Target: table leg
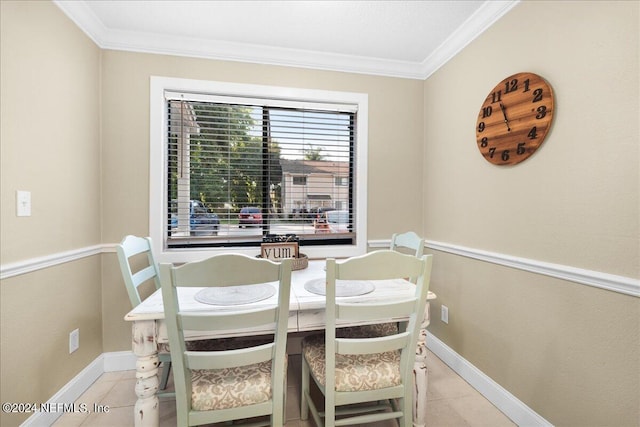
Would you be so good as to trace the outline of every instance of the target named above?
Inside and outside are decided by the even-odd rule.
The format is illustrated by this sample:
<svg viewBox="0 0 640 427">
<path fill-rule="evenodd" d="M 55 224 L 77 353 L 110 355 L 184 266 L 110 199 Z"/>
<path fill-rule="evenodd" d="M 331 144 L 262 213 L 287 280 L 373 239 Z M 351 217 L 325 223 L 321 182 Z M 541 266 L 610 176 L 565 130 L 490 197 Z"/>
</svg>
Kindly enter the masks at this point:
<svg viewBox="0 0 640 427">
<path fill-rule="evenodd" d="M 422 323 L 416 350 L 416 357 L 413 370 L 414 378 L 414 386 L 413 401 L 414 405 L 413 416 L 413 427 L 425 427 L 427 414 L 427 392 L 428 372 L 426 364 L 427 349 L 426 346 L 426 329 L 430 322 L 430 311 L 429 302 L 426 303 L 424 319 Z"/>
<path fill-rule="evenodd" d="M 159 365 L 157 339 L 157 328 L 155 320 L 145 320 L 143 321 L 135 321 L 132 326 L 132 343 L 133 351 L 137 358 L 136 365 L 136 379 L 135 392 L 138 398 L 134 408 L 134 422 L 136 427 L 159 426 L 159 400 L 156 394 L 159 387 L 158 371 Z"/>
</svg>

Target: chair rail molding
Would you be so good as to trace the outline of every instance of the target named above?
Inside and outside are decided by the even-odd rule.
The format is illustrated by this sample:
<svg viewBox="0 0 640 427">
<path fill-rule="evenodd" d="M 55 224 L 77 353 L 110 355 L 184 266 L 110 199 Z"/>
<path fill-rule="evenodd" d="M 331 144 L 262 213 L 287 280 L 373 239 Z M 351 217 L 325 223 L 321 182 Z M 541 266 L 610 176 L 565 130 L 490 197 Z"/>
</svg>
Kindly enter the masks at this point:
<svg viewBox="0 0 640 427">
<path fill-rule="evenodd" d="M 640 298 L 640 280 L 596 271 L 577 268 L 571 266 L 556 264 L 525 258 L 518 257 L 445 243 L 428 240 L 424 242 L 426 248 L 504 266 L 573 282 L 624 294 Z M 369 240 L 369 248 L 388 248 L 391 240 Z"/>
<path fill-rule="evenodd" d="M 544 275 L 640 298 L 640 280 L 627 277 L 551 263 L 492 252 L 429 240 L 424 243 L 426 248 L 521 270 Z M 6 264 L 0 265 L 0 280 L 32 272 L 103 253 L 115 253 L 115 243 L 90 246 Z M 390 244 L 390 239 L 384 240 L 370 240 L 368 244 L 369 248 L 388 248 Z"/>
<path fill-rule="evenodd" d="M 0 265 L 0 280 L 28 273 L 81 259 L 87 257 L 103 253 L 107 246 L 113 247 L 114 245 L 95 245 L 76 249 L 28 259 L 12 263 L 4 264 Z"/>
</svg>

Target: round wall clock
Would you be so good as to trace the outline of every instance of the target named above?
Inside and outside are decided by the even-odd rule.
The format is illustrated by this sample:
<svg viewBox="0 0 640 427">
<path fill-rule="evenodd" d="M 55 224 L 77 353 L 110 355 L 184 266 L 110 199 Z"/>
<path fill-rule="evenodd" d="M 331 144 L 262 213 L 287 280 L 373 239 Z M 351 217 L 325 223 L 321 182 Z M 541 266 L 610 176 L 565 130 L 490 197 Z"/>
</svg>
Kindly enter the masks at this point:
<svg viewBox="0 0 640 427">
<path fill-rule="evenodd" d="M 551 86 L 541 77 L 533 73 L 523 72 L 508 77 L 498 83 L 485 99 L 479 111 L 476 128 L 476 136 L 478 148 L 486 160 L 496 165 L 512 165 L 522 162 L 533 154 L 543 142 L 550 129 L 554 111 L 554 98 Z"/>
</svg>

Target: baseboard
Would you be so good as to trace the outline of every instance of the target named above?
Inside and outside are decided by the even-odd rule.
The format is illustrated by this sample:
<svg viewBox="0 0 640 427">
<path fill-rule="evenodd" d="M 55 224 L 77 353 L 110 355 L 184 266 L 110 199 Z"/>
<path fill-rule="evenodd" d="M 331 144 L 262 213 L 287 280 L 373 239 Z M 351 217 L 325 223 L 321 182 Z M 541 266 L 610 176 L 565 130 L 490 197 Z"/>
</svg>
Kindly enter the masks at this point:
<svg viewBox="0 0 640 427">
<path fill-rule="evenodd" d="M 105 355 L 101 354 L 70 381 L 52 397 L 46 402 L 51 410 L 34 413 L 20 426 L 27 427 L 51 426 L 63 413 L 75 410 L 81 410 L 81 408 L 74 408 L 73 404 L 100 376 L 104 373 Z"/>
<path fill-rule="evenodd" d="M 113 372 L 131 370 L 136 370 L 136 357 L 132 351 L 121 351 L 119 352 L 111 352 L 103 354 L 104 358 L 104 372 Z"/>
<path fill-rule="evenodd" d="M 538 414 L 485 374 L 454 351 L 431 333 L 427 332 L 427 347 L 431 351 L 468 383 L 477 390 L 496 407 L 513 421 L 517 426 L 532 426 L 549 427 L 553 425 Z"/>
</svg>

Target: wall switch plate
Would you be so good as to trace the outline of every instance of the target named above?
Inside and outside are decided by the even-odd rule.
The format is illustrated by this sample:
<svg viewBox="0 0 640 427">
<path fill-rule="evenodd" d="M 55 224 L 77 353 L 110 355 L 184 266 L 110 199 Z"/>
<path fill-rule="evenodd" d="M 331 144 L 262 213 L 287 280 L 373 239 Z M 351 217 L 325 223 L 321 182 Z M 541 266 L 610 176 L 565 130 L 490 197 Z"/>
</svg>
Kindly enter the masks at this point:
<svg viewBox="0 0 640 427">
<path fill-rule="evenodd" d="M 69 355 L 79 349 L 79 329 L 74 329 L 69 335 Z"/>
<path fill-rule="evenodd" d="M 16 213 L 18 217 L 26 217 L 31 216 L 31 192 L 18 190 L 16 192 Z"/>
<path fill-rule="evenodd" d="M 443 305 L 441 307 L 441 320 L 446 324 L 448 324 L 448 307 Z"/>
</svg>

